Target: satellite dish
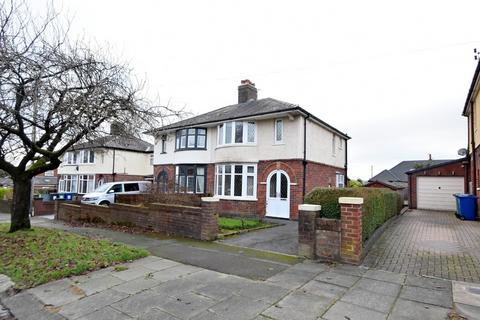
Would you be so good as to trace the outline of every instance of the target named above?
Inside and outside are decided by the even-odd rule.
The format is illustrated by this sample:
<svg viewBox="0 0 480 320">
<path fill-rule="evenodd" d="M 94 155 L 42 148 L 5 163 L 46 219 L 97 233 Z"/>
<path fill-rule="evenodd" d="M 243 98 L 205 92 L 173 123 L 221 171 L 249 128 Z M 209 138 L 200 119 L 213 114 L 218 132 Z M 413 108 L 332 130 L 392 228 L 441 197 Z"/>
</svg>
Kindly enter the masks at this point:
<svg viewBox="0 0 480 320">
<path fill-rule="evenodd" d="M 462 148 L 460 149 L 459 149 L 457 153 L 458 153 L 459 156 L 463 156 L 467 155 L 467 149 L 463 148 Z"/>
</svg>

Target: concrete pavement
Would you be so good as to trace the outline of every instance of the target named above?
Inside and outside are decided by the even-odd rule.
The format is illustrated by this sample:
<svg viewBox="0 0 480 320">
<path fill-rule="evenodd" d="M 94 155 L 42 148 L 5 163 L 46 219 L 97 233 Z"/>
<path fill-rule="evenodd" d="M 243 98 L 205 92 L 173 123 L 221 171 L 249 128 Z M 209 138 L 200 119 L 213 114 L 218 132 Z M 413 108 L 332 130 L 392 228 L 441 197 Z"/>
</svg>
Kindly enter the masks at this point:
<svg viewBox="0 0 480 320">
<path fill-rule="evenodd" d="M 452 281 L 420 277 L 345 265 L 330 265 L 308 262 L 300 263 L 290 267 L 264 281 L 253 280 L 183 264 L 153 256 L 124 265 L 129 269 L 117 272 L 114 268 L 107 268 L 82 276 L 77 276 L 48 283 L 1 300 L 18 319 L 73 319 L 88 320 L 167 319 L 171 320 L 188 319 L 275 319 L 279 320 L 312 319 L 338 320 L 385 319 L 445 319 L 461 303 L 461 310 L 468 312 L 471 320 L 480 314 L 480 294 L 468 294 L 458 288 L 452 294 Z M 469 287 L 472 292 L 480 289 Z"/>
</svg>

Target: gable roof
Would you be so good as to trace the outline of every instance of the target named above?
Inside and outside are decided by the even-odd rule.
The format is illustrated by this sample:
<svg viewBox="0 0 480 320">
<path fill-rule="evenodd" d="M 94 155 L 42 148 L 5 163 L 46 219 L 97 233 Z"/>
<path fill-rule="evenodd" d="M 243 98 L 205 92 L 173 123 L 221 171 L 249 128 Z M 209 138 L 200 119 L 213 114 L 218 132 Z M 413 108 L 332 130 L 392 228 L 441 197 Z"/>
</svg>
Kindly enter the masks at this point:
<svg viewBox="0 0 480 320">
<path fill-rule="evenodd" d="M 364 185 L 367 186 L 371 185 L 375 183 L 378 183 L 386 187 L 396 190 L 400 190 L 405 188 L 408 187 L 408 183 L 402 182 L 392 181 L 388 181 L 377 180 L 373 181 L 370 181 Z"/>
<path fill-rule="evenodd" d="M 252 100 L 242 103 L 231 105 L 208 112 L 200 115 L 176 122 L 172 124 L 164 126 L 148 132 L 148 133 L 153 134 L 171 130 L 194 126 L 207 125 L 219 122 L 244 118 L 260 116 L 284 112 L 297 112 L 305 114 L 329 130 L 347 139 L 351 139 L 348 135 L 342 132 L 311 114 L 297 105 L 271 98 L 263 98 L 265 99 Z"/>
<path fill-rule="evenodd" d="M 138 152 L 149 153 L 153 153 L 153 145 L 145 141 L 135 137 L 128 136 L 110 135 L 101 137 L 88 142 L 75 145 L 70 150 L 78 150 L 90 148 L 102 148 L 122 150 Z"/>
<path fill-rule="evenodd" d="M 430 167 L 450 162 L 453 160 L 447 159 L 445 160 L 410 160 L 401 162 L 395 166 L 388 170 L 384 170 L 370 179 L 369 178 L 369 182 L 379 181 L 392 184 L 392 183 L 397 182 L 408 183 L 408 177 L 407 172 L 418 169 L 423 170 Z"/>
<path fill-rule="evenodd" d="M 470 101 L 475 90 L 475 87 L 478 81 L 478 80 L 480 73 L 480 59 L 479 62 L 477 64 L 473 77 L 465 103 L 462 114 L 463 116 L 467 116 L 468 114 L 469 109 L 470 105 Z"/>
</svg>

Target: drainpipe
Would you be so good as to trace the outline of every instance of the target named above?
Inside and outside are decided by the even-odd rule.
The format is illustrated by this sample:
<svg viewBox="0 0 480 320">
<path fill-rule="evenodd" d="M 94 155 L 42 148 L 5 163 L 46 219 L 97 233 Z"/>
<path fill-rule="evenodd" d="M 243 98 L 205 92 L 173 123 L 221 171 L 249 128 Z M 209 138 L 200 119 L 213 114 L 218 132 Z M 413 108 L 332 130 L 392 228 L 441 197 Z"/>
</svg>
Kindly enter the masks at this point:
<svg viewBox="0 0 480 320">
<path fill-rule="evenodd" d="M 113 149 L 113 154 L 112 169 L 112 181 L 115 182 L 115 174 L 116 176 L 115 169 L 115 165 L 116 151 L 117 150 Z"/>
<path fill-rule="evenodd" d="M 344 179 L 344 186 L 347 187 L 348 187 L 348 176 L 347 172 L 348 166 L 348 139 L 345 139 L 345 157 L 344 172 L 345 170 Z"/>
<path fill-rule="evenodd" d="M 303 147 L 303 180 L 302 197 L 302 201 L 305 196 L 306 190 L 306 170 L 307 166 L 306 153 L 306 140 L 307 136 L 306 131 L 307 119 L 308 119 L 310 115 L 308 113 L 305 117 L 304 115 L 304 122 Z"/>
<path fill-rule="evenodd" d="M 475 147 L 474 126 L 474 105 L 472 101 L 471 104 L 471 110 L 470 115 L 471 113 L 470 122 L 471 122 L 470 129 L 471 140 L 472 158 L 472 164 L 471 162 L 472 169 L 472 173 L 471 171 L 472 177 L 472 194 L 477 194 L 477 185 L 476 180 L 477 176 L 476 167 L 476 160 Z"/>
</svg>

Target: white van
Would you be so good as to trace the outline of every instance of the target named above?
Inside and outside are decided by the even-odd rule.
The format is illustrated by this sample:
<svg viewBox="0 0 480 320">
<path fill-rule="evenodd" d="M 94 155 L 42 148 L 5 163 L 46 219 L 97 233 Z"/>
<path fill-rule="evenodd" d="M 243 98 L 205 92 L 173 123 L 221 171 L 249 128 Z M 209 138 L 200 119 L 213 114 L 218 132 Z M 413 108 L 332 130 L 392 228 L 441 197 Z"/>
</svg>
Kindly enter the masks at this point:
<svg viewBox="0 0 480 320">
<path fill-rule="evenodd" d="M 81 200 L 81 203 L 85 204 L 108 205 L 115 202 L 115 194 L 136 194 L 145 193 L 151 185 L 151 182 L 147 181 L 123 181 L 121 182 L 111 182 L 103 184 L 96 189 L 92 192 L 84 195 Z"/>
</svg>

